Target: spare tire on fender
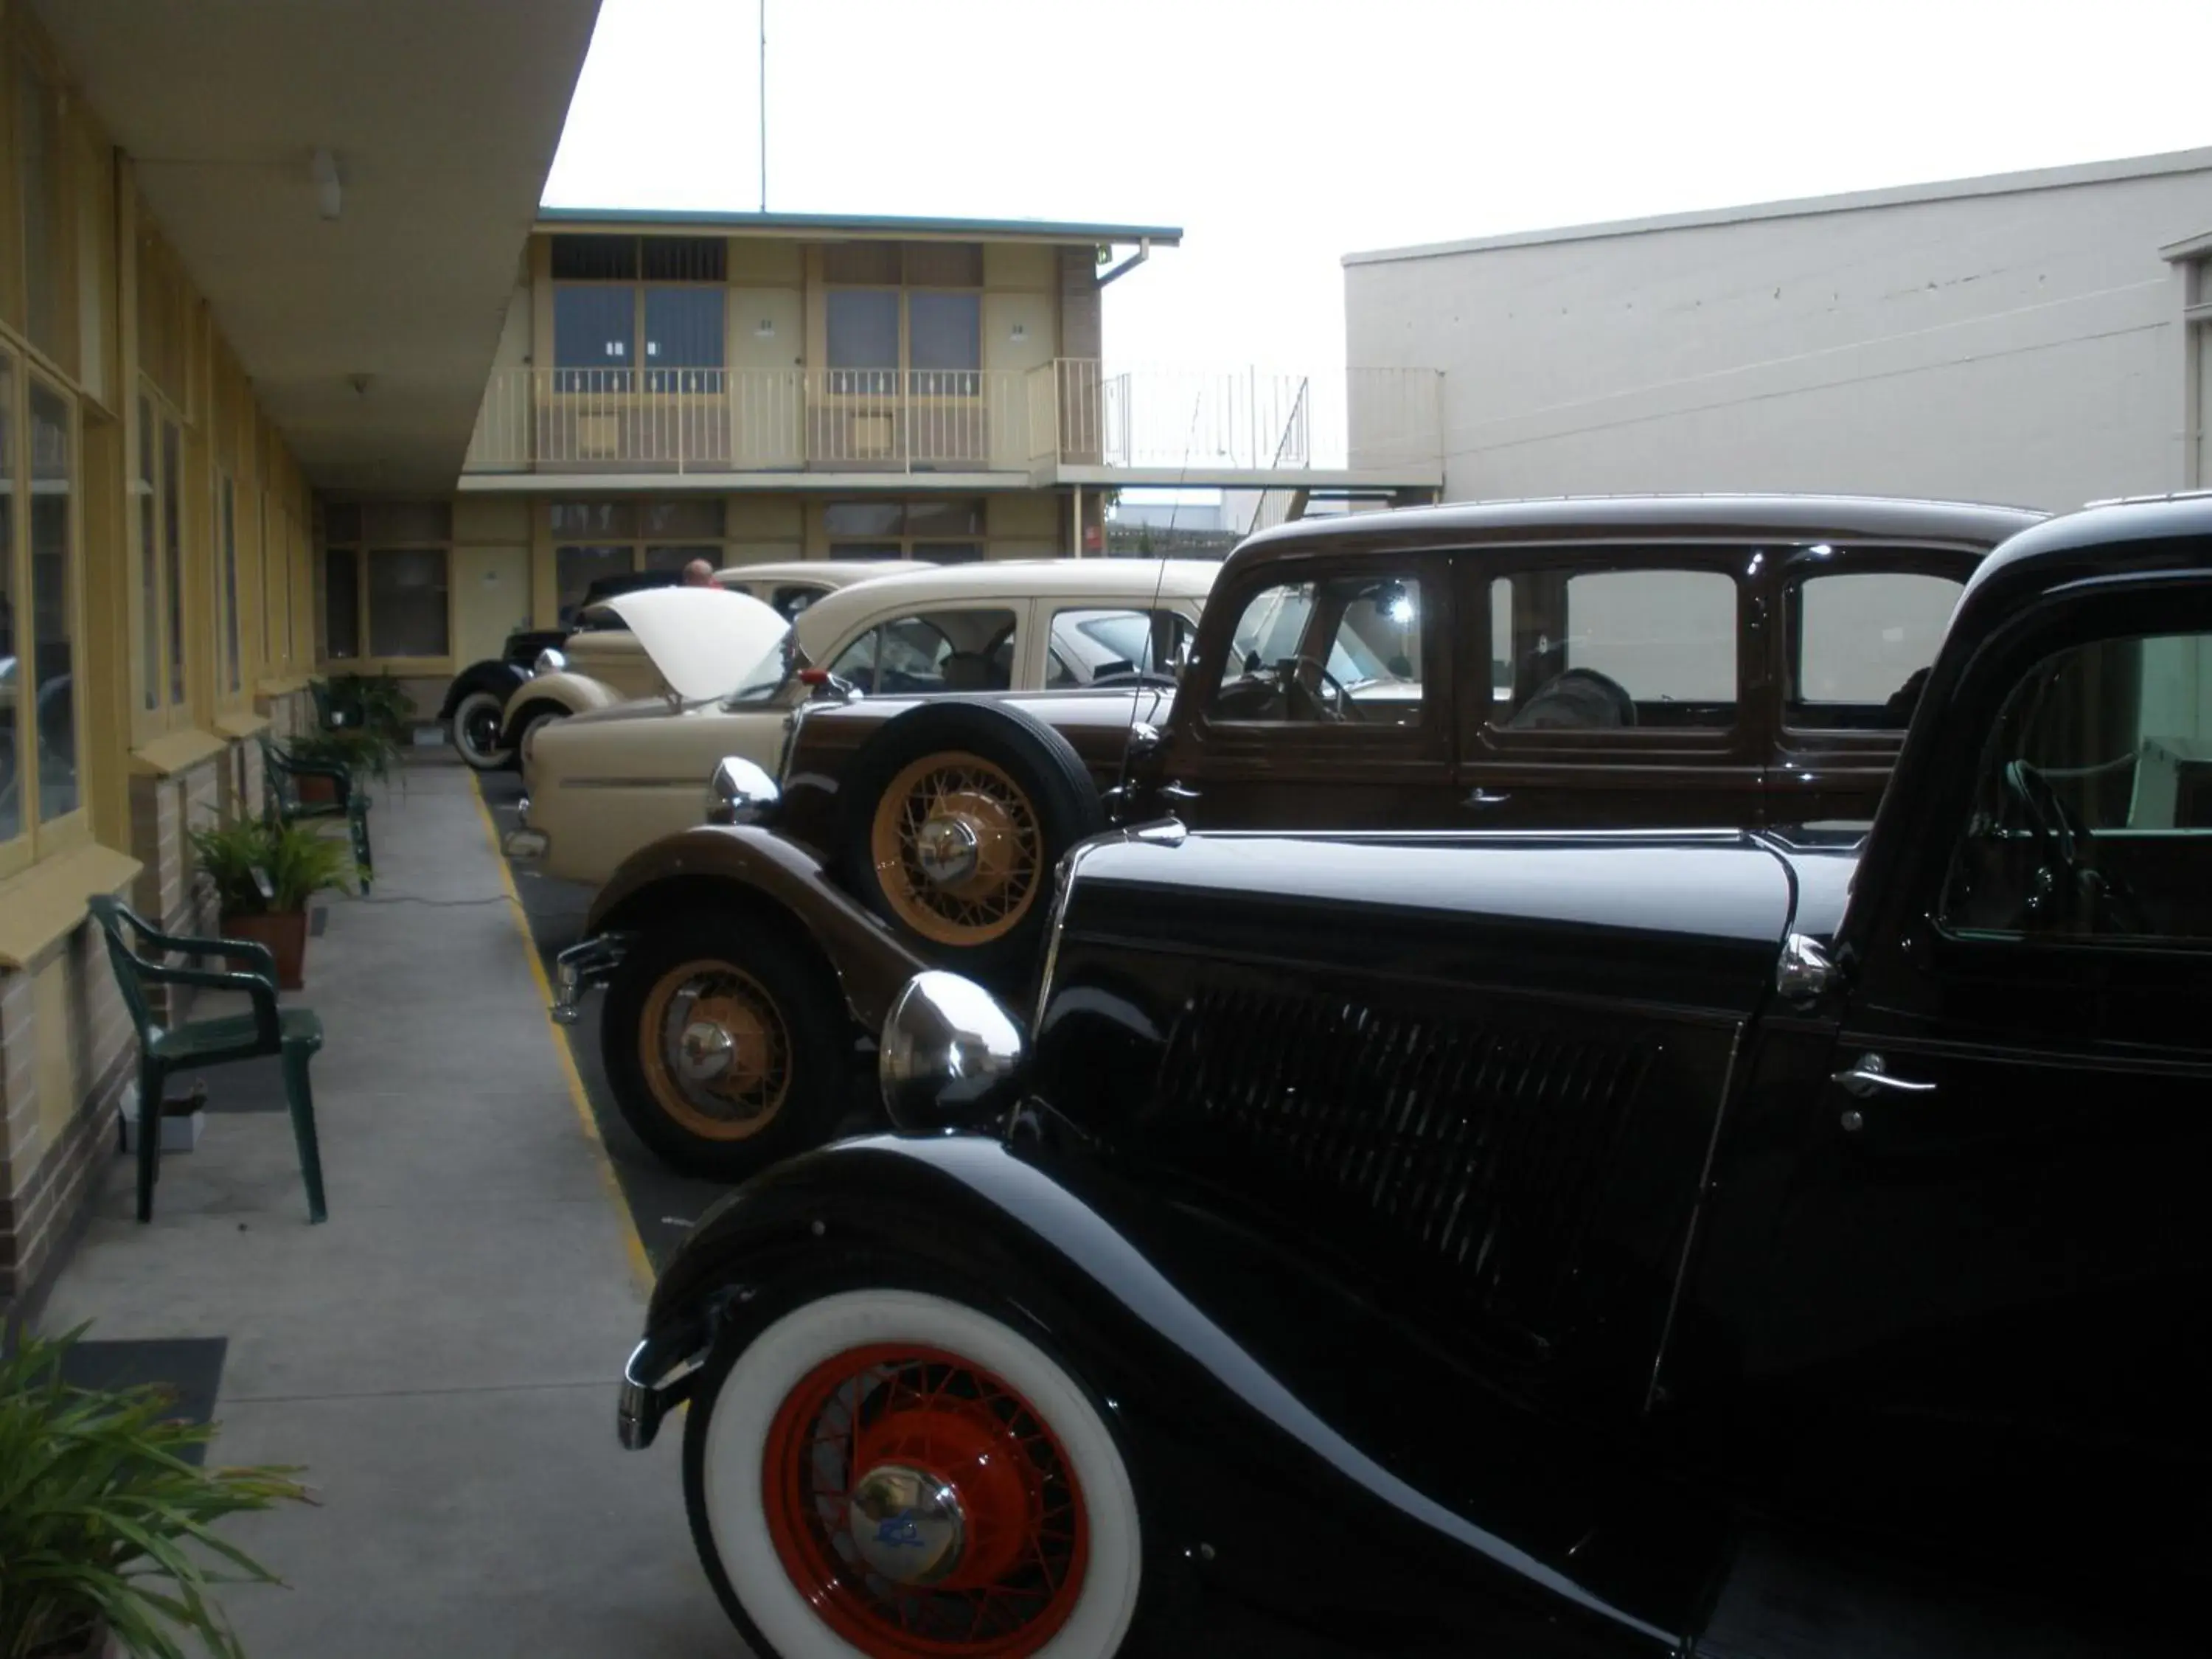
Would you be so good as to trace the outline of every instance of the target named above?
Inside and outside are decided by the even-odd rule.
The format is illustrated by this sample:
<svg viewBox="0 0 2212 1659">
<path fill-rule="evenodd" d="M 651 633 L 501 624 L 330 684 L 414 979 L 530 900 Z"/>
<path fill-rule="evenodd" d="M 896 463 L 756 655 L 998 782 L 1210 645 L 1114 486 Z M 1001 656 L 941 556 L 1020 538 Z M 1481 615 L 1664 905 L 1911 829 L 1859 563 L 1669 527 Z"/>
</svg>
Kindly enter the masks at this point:
<svg viewBox="0 0 2212 1659">
<path fill-rule="evenodd" d="M 926 703 L 889 721 L 855 756 L 840 790 L 839 866 L 852 893 L 919 953 L 954 971 L 1004 985 L 1030 970 L 1049 920 L 1053 871 L 1069 847 L 1105 828 L 1104 809 L 1088 770 L 1064 736 L 1019 708 L 983 701 Z"/>
</svg>

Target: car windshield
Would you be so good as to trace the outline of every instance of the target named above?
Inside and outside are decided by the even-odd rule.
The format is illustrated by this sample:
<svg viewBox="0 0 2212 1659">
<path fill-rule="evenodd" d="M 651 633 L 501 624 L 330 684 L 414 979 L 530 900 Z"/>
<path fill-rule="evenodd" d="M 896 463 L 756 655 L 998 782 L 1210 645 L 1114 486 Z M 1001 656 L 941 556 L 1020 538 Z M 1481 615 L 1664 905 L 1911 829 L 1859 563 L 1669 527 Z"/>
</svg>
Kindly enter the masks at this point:
<svg viewBox="0 0 2212 1659">
<path fill-rule="evenodd" d="M 1234 639 L 1235 659 L 1240 662 L 1270 665 L 1297 655 L 1315 599 L 1311 584 L 1297 584 L 1273 590 L 1248 611 Z M 1340 627 L 1330 649 L 1328 672 L 1341 685 L 1359 685 L 1395 678 L 1381 656 L 1352 629 Z"/>
<path fill-rule="evenodd" d="M 768 702 L 787 680 L 793 670 L 793 635 L 787 627 L 767 653 L 750 667 L 736 689 L 728 694 L 724 701 L 731 705 Z"/>
</svg>

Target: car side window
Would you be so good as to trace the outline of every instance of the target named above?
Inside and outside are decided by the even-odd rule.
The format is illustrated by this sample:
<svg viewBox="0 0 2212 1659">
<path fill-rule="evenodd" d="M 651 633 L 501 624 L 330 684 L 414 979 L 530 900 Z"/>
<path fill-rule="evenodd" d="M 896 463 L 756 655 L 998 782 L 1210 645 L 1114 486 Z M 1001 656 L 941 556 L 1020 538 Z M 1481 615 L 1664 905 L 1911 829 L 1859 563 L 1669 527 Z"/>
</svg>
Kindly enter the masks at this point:
<svg viewBox="0 0 2212 1659">
<path fill-rule="evenodd" d="M 2009 694 L 1978 768 L 1973 805 L 1950 863 L 1939 915 L 1954 934 L 2008 937 L 2050 936 L 2116 940 L 2212 942 L 2212 635 L 2161 635 L 2110 639 L 2063 651 L 2043 660 Z"/>
<path fill-rule="evenodd" d="M 985 608 L 933 610 L 881 623 L 861 635 L 831 659 L 830 671 L 866 692 L 881 695 L 1010 690 L 1015 658 L 1017 617 L 1011 609 Z"/>
<path fill-rule="evenodd" d="M 1044 684 L 1048 689 L 1073 688 L 1135 675 L 1175 673 L 1186 656 L 1195 629 L 1188 617 L 1177 611 L 1073 607 L 1054 612 L 1049 630 Z"/>
<path fill-rule="evenodd" d="M 1784 718 L 1794 729 L 1902 731 L 1909 725 L 1917 696 L 1961 592 L 1962 582 L 1948 577 L 1905 570 L 1820 574 L 1791 585 L 1784 599 L 1788 614 L 1789 681 Z"/>
<path fill-rule="evenodd" d="M 777 586 L 766 597 L 772 608 L 787 619 L 794 619 L 821 597 L 823 590 L 811 586 L 799 585 L 782 585 Z"/>
<path fill-rule="evenodd" d="M 1492 681 L 1491 727 L 1502 731 L 1729 729 L 1737 719 L 1738 631 L 1736 580 L 1720 569 L 1639 567 L 1540 569 L 1496 578 L 1491 588 Z"/>
<path fill-rule="evenodd" d="M 1364 574 L 1263 588 L 1243 605 L 1232 633 L 1231 651 L 1208 708 L 1217 721 L 1272 724 L 1352 724 L 1408 726 L 1421 724 L 1425 708 L 1421 637 L 1421 583 L 1411 575 Z"/>
</svg>

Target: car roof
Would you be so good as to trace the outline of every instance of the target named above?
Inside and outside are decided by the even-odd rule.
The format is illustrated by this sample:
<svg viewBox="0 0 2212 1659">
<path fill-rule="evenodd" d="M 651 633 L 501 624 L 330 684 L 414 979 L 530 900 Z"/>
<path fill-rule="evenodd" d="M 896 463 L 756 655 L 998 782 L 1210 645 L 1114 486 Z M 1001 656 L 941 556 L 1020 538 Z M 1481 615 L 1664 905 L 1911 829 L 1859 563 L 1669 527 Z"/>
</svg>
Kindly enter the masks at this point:
<svg viewBox="0 0 2212 1659">
<path fill-rule="evenodd" d="M 1462 543 L 1571 539 L 1594 532 L 1606 536 L 1649 534 L 1677 540 L 1705 534 L 1735 541 L 1760 536 L 1917 541 L 1993 547 L 2047 516 L 2031 508 L 1896 497 L 1782 494 L 1591 495 L 1477 501 L 1397 509 L 1285 524 L 1250 537 L 1230 556 L 1237 566 L 1291 554 L 1386 552 Z"/>
<path fill-rule="evenodd" d="M 2102 501 L 2047 520 L 2008 541 L 1978 568 L 1969 585 L 1970 592 L 1996 585 L 2008 585 L 2018 575 L 2031 575 L 2036 565 L 2069 562 L 2100 548 L 2114 547 L 2116 559 L 2125 556 L 2117 544 L 2148 542 L 2204 541 L 2209 544 L 2196 556 L 2212 562 L 2212 490 Z"/>
<path fill-rule="evenodd" d="M 829 559 L 778 561 L 730 566 L 715 572 L 715 581 L 725 586 L 764 581 L 808 581 L 835 588 L 889 574 L 938 568 L 926 561 L 895 559 Z"/>
<path fill-rule="evenodd" d="M 1083 559 L 981 561 L 941 566 L 854 583 L 818 600 L 801 614 L 799 626 L 815 641 L 834 636 L 844 628 L 883 607 L 966 600 L 1006 600 L 1066 596 L 1148 602 L 1156 595 L 1163 600 L 1204 599 L 1222 566 L 1209 560 L 1142 559 L 1095 556 Z"/>
</svg>

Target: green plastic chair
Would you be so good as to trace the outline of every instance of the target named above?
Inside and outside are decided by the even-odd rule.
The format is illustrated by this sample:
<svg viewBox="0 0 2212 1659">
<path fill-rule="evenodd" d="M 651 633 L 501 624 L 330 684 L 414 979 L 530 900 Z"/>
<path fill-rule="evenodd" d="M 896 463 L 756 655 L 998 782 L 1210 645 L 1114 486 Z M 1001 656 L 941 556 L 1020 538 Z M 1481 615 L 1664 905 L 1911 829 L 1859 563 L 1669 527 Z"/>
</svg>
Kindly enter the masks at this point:
<svg viewBox="0 0 2212 1659">
<path fill-rule="evenodd" d="M 343 817 L 347 823 L 362 896 L 369 892 L 374 874 L 367 817 L 371 801 L 344 765 L 295 758 L 264 732 L 258 735 L 264 761 L 264 819 L 280 824 Z M 312 803 L 301 799 L 297 781 L 308 777 L 327 779 L 334 785 L 334 800 Z"/>
<path fill-rule="evenodd" d="M 312 1009 L 278 1006 L 273 956 L 265 946 L 247 941 L 173 936 L 158 932 L 119 900 L 97 894 L 88 898 L 88 908 L 101 927 L 119 988 L 141 1047 L 138 1073 L 137 1219 L 150 1221 L 161 1151 L 161 1109 L 165 1082 L 170 1073 L 269 1055 L 281 1055 L 284 1087 L 307 1192 L 310 1223 L 327 1219 L 309 1075 L 309 1062 L 323 1043 L 322 1023 Z M 164 1027 L 154 1022 L 145 992 L 149 985 L 175 985 L 248 993 L 253 1012 Z M 167 965 L 139 953 L 149 948 L 198 960 L 212 957 L 247 963 L 254 971 L 226 971 Z"/>
</svg>

